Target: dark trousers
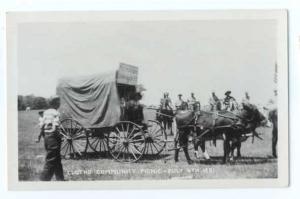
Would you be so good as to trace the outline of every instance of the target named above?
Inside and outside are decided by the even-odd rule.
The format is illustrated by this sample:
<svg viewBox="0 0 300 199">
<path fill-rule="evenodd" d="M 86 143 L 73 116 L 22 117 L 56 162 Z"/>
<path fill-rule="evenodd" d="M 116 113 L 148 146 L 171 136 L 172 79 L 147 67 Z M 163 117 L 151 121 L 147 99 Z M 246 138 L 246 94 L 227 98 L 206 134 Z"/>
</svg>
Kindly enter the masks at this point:
<svg viewBox="0 0 300 199">
<path fill-rule="evenodd" d="M 178 140 L 175 141 L 175 146 L 176 148 L 179 141 L 179 147 L 182 148 L 186 158 L 189 164 L 190 162 L 191 164 L 191 160 L 188 152 L 188 141 L 189 131 L 187 130 L 180 130 L 178 133 Z M 179 151 L 181 149 L 175 149 L 174 159 L 177 163 L 178 159 Z"/>
<path fill-rule="evenodd" d="M 272 153 L 273 157 L 277 157 L 277 149 L 276 151 L 278 136 L 278 131 L 277 126 L 275 127 L 273 127 L 272 134 Z"/>
<path fill-rule="evenodd" d="M 60 148 L 61 146 L 61 140 L 57 132 L 54 132 L 50 133 L 45 133 L 45 139 L 44 137 L 46 153 L 45 164 L 42 172 L 40 178 L 40 180 L 45 181 L 50 181 L 55 174 L 55 176 L 57 181 L 63 181 L 64 179 L 63 170 L 61 162 Z"/>
</svg>

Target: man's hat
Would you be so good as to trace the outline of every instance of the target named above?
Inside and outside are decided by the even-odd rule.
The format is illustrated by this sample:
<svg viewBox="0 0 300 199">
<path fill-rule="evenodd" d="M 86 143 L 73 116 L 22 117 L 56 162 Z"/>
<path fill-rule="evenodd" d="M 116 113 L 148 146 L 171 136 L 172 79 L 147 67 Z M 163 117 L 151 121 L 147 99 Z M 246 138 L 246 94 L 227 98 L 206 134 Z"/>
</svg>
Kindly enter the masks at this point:
<svg viewBox="0 0 300 199">
<path fill-rule="evenodd" d="M 182 94 L 178 94 L 178 96 L 182 96 Z"/>
<path fill-rule="evenodd" d="M 225 95 L 227 95 L 231 94 L 231 91 L 227 91 L 226 90 Z"/>
</svg>

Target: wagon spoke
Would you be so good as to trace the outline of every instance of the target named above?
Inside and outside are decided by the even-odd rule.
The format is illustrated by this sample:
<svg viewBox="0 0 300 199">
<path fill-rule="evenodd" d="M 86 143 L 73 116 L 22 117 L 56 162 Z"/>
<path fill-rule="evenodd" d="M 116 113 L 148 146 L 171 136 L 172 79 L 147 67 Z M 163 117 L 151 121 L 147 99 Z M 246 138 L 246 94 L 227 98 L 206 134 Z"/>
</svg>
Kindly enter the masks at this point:
<svg viewBox="0 0 300 199">
<path fill-rule="evenodd" d="M 135 144 L 132 148 L 141 155 L 142 155 L 142 151 L 141 153 L 137 148 L 136 150 Z"/>
<path fill-rule="evenodd" d="M 96 144 L 94 148 L 95 148 L 96 151 L 97 149 L 97 148 L 100 142 L 100 139 L 97 138 L 97 140 Z"/>
<path fill-rule="evenodd" d="M 102 148 L 102 141 L 103 140 L 99 139 L 99 149 L 101 152 Z"/>
<path fill-rule="evenodd" d="M 131 148 L 130 146 L 131 155 L 132 154 L 133 155 L 135 160 L 137 160 L 138 159 L 135 154 Z"/>
<path fill-rule="evenodd" d="M 138 136 L 142 136 L 142 134 L 143 133 L 139 132 L 135 134 L 131 137 L 129 138 L 132 139 Z"/>
<path fill-rule="evenodd" d="M 76 141 L 72 142 L 79 147 L 81 151 L 84 151 L 84 147 L 81 145 L 82 143 Z"/>
<path fill-rule="evenodd" d="M 77 135 L 79 136 L 73 137 L 73 139 L 84 138 L 85 138 L 85 136 L 82 132 L 82 134 Z"/>
<path fill-rule="evenodd" d="M 155 142 L 155 144 L 159 145 L 160 147 L 164 146 L 159 144 L 160 143 L 166 143 L 162 141 L 163 142 Z"/>
<path fill-rule="evenodd" d="M 69 138 L 67 136 L 67 132 L 61 124 L 61 130 L 62 128 L 63 132 L 60 132 L 60 134 L 67 138 Z"/>
<path fill-rule="evenodd" d="M 165 143 L 165 140 L 163 139 L 159 139 L 155 138 L 157 139 L 152 139 L 157 143 Z"/>
<path fill-rule="evenodd" d="M 76 130 L 73 134 L 72 136 L 78 134 L 76 133 L 81 132 L 78 136 L 72 138 L 75 139 L 79 136 L 83 136 L 81 135 L 85 133 L 82 132 L 82 128 L 79 129 L 76 129 Z"/>
<path fill-rule="evenodd" d="M 159 151 L 155 145 L 154 143 L 149 143 L 152 145 L 154 145 L 152 146 L 156 149 L 157 153 Z"/>
<path fill-rule="evenodd" d="M 76 147 L 81 148 L 82 149 L 80 145 L 78 143 L 74 142 L 73 141 L 74 145 L 73 146 L 74 153 L 76 150 L 78 154 L 79 152 L 80 156 L 82 155 L 80 151 L 81 150 L 76 149 L 78 148 Z M 77 147 L 74 146 L 75 145 L 77 145 Z M 74 149 L 75 149 L 75 150 L 74 151 Z"/>
<path fill-rule="evenodd" d="M 121 132 L 117 126 L 116 129 L 117 130 L 120 135 L 121 133 Z M 120 138 L 120 137 L 119 136 L 119 138 Z"/>
<path fill-rule="evenodd" d="M 160 129 L 161 128 L 157 129 L 159 127 L 157 126 L 156 126 L 155 130 L 151 131 L 149 131 L 151 135 L 155 135 L 157 131 L 158 132 Z"/>
<path fill-rule="evenodd" d="M 152 147 L 151 143 L 150 145 L 149 143 L 152 154 L 154 154 Z"/>
<path fill-rule="evenodd" d="M 70 145 L 68 142 L 66 150 L 63 156 L 65 157 L 69 149 Z"/>
<path fill-rule="evenodd" d="M 158 137 L 162 136 L 162 134 L 158 134 L 156 133 L 162 130 L 160 129 L 159 129 L 153 133 L 153 132 L 150 134 L 154 136 L 152 137 Z"/>
<path fill-rule="evenodd" d="M 59 133 L 66 139 L 70 138 L 66 135 L 62 133 Z"/>
<path fill-rule="evenodd" d="M 61 147 L 61 151 L 64 147 L 65 149 L 65 147 L 68 143 L 67 139 L 66 141 L 65 139 L 62 143 Z"/>
<path fill-rule="evenodd" d="M 95 143 L 99 140 L 98 139 L 96 136 L 95 138 L 92 142 L 91 145 L 95 145 L 93 144 Z"/>
<path fill-rule="evenodd" d="M 122 123 L 121 126 L 122 132 L 124 132 L 124 130 L 125 132 L 124 127 Z"/>
<path fill-rule="evenodd" d="M 135 126 L 134 127 L 128 136 L 129 139 L 131 135 L 134 131 L 136 129 Z"/>
</svg>

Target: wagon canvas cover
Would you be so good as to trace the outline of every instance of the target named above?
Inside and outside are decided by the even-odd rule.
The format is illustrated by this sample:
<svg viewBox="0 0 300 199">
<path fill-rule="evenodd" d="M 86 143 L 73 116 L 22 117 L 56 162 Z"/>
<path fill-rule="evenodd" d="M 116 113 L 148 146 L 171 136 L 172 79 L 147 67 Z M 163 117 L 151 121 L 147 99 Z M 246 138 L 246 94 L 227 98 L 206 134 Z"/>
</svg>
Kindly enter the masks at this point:
<svg viewBox="0 0 300 199">
<path fill-rule="evenodd" d="M 63 118 L 70 117 L 76 120 L 80 123 L 86 128 L 92 128 L 107 127 L 115 125 L 119 121 L 120 115 L 120 102 L 117 89 L 116 82 L 116 72 L 104 74 L 99 74 L 88 76 L 72 78 L 63 78 L 59 80 L 57 88 L 57 94 L 60 98 L 61 102 L 60 109 L 61 117 Z"/>
</svg>

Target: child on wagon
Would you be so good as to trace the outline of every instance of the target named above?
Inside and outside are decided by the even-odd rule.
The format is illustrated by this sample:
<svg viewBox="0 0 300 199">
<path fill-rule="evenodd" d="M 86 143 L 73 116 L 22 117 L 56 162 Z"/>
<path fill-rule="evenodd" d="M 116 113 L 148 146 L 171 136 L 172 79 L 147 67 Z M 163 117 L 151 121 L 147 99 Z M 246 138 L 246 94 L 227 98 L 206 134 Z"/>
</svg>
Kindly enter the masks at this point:
<svg viewBox="0 0 300 199">
<path fill-rule="evenodd" d="M 54 96 L 56 97 L 52 97 L 49 103 L 51 107 L 43 112 L 43 116 L 41 120 L 41 128 L 42 126 L 41 132 L 43 132 L 46 152 L 45 164 L 42 172 L 40 178 L 43 181 L 50 181 L 54 174 L 56 178 L 56 180 L 63 181 L 64 179 L 63 170 L 61 162 L 60 147 L 61 149 L 61 138 L 59 135 L 58 126 L 59 128 L 59 112 L 56 110 L 58 109 L 60 105 L 60 101 L 59 97 Z"/>
</svg>

